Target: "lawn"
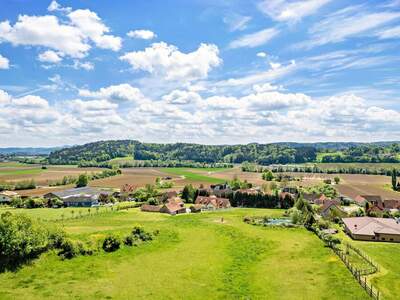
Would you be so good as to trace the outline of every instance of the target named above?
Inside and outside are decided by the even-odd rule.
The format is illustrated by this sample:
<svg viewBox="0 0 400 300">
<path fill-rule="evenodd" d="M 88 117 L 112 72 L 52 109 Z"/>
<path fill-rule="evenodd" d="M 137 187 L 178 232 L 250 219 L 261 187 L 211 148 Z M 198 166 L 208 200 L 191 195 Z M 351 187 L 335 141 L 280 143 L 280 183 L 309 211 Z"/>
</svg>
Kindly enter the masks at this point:
<svg viewBox="0 0 400 300">
<path fill-rule="evenodd" d="M 162 168 L 161 170 L 164 172 L 185 177 L 185 179 L 190 180 L 201 182 L 212 183 L 223 183 L 224 181 L 225 180 L 221 179 L 210 176 L 203 174 L 199 173 L 199 170 L 203 170 L 207 172 L 209 172 L 212 170 L 218 171 L 222 168 L 206 168 L 207 170 L 203 169 L 177 168 Z M 222 169 L 225 170 L 227 169 Z"/>
<path fill-rule="evenodd" d="M 161 214 L 140 212 L 137 208 L 124 211 L 101 214 L 96 216 L 64 221 L 65 230 L 73 237 L 86 240 L 102 238 L 109 232 L 127 234 L 135 224 L 140 224 L 149 230 L 160 229 L 160 235 L 152 242 L 136 247 L 126 247 L 116 252 L 107 254 L 102 252 L 89 257 L 80 257 L 64 261 L 60 260 L 55 253 L 47 253 L 28 266 L 22 267 L 19 271 L 0 274 L 0 299 L 197 299 L 366 299 L 367 297 L 340 260 L 313 234 L 302 228 L 283 229 L 258 227 L 246 224 L 241 219 L 246 215 L 258 215 L 281 216 L 282 210 L 241 209 L 188 215 L 170 216 Z"/>
</svg>

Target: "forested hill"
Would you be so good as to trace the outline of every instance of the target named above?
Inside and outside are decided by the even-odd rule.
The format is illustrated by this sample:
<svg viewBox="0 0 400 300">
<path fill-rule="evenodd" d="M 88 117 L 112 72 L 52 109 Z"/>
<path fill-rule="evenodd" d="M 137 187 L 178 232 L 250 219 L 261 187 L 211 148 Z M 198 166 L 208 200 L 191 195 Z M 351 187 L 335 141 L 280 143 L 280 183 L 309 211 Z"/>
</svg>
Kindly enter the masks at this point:
<svg viewBox="0 0 400 300">
<path fill-rule="evenodd" d="M 136 160 L 186 161 L 209 163 L 223 162 L 230 163 L 252 162 L 264 165 L 273 164 L 281 164 L 311 162 L 319 161 L 324 162 L 400 162 L 400 142 L 363 144 L 327 143 L 330 147 L 321 147 L 323 143 L 311 144 L 284 143 L 266 144 L 226 145 L 207 145 L 180 143 L 170 144 L 141 143 L 135 140 L 115 140 L 113 141 L 101 141 L 67 148 L 52 152 L 48 159 L 50 164 L 78 164 L 85 162 L 101 163 L 117 157 L 132 157 Z"/>
</svg>

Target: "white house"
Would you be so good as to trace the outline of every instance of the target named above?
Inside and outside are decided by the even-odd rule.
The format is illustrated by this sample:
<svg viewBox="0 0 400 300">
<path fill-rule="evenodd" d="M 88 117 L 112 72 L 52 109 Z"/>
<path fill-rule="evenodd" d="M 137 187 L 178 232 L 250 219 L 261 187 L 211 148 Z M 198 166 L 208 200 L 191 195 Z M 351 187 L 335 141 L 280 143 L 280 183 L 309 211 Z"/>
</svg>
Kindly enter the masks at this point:
<svg viewBox="0 0 400 300">
<path fill-rule="evenodd" d="M 10 203 L 12 199 L 19 195 L 15 192 L 11 191 L 3 191 L 1 192 L 0 193 L 0 204 L 9 203 Z"/>
</svg>

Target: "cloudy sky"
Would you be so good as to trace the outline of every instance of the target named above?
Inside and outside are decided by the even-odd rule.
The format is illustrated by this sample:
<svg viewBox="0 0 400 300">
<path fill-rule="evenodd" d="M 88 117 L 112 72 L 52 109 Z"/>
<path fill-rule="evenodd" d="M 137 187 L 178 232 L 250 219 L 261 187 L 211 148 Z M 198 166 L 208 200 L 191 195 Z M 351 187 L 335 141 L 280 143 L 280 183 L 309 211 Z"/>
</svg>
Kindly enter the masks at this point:
<svg viewBox="0 0 400 300">
<path fill-rule="evenodd" d="M 74 144 L 107 139 L 136 139 L 148 142 L 191 142 L 211 144 L 262 143 L 281 141 L 361 141 L 400 140 L 400 0 L 363 1 L 321 0 L 235 0 L 83 1 L 3 0 L 0 5 L 0 146 L 50 146 Z"/>
</svg>

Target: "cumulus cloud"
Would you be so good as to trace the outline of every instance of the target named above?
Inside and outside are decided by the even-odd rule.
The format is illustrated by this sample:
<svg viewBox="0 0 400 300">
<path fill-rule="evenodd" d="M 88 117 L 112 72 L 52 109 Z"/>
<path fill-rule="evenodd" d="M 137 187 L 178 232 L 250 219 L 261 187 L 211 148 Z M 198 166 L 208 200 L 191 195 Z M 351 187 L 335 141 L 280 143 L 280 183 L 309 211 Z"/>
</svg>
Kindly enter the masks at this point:
<svg viewBox="0 0 400 300">
<path fill-rule="evenodd" d="M 72 8 L 70 7 L 62 7 L 59 3 L 54 0 L 53 0 L 48 7 L 47 10 L 51 12 L 59 11 L 64 12 L 68 12 L 72 11 Z"/>
<path fill-rule="evenodd" d="M 161 42 L 152 44 L 151 46 L 142 51 L 129 52 L 120 57 L 121 60 L 126 61 L 131 65 L 134 70 L 142 70 L 163 78 L 167 80 L 193 80 L 206 78 L 211 69 L 220 65 L 222 61 L 219 56 L 219 50 L 217 46 L 212 44 L 200 44 L 199 48 L 193 52 L 185 53 L 182 52 L 175 46 Z"/>
<path fill-rule="evenodd" d="M 93 12 L 87 9 L 78 9 L 68 14 L 69 19 L 71 20 L 71 24 L 78 28 L 83 36 L 91 39 L 95 43 L 97 47 L 117 51 L 121 48 L 122 41 L 120 37 L 115 36 L 111 35 L 106 35 L 110 30 L 102 21 L 95 12 Z"/>
<path fill-rule="evenodd" d="M 79 95 L 83 97 L 96 98 L 106 99 L 115 102 L 139 102 L 143 100 L 144 96 L 139 89 L 128 84 L 122 84 L 118 85 L 114 85 L 107 87 L 100 88 L 98 91 L 92 91 L 85 89 L 79 89 Z"/>
<path fill-rule="evenodd" d="M 267 54 L 266 52 L 258 52 L 256 55 L 257 57 L 264 58 L 268 55 Z"/>
<path fill-rule="evenodd" d="M 128 32 L 127 35 L 128 37 L 132 38 L 148 40 L 154 39 L 156 36 L 156 34 L 149 30 L 141 29 L 139 30 L 133 30 Z"/>
<path fill-rule="evenodd" d="M 267 28 L 260 31 L 242 36 L 237 39 L 233 41 L 229 44 L 229 48 L 233 48 L 232 49 L 245 47 L 252 48 L 257 47 L 263 45 L 273 38 L 278 35 L 280 31 L 278 29 L 274 28 Z"/>
<path fill-rule="evenodd" d="M 0 69 L 9 69 L 9 60 L 5 57 L 1 55 L 0 56 Z"/>
<path fill-rule="evenodd" d="M 36 46 L 49 48 L 53 50 L 53 61 L 55 50 L 59 57 L 65 55 L 75 58 L 82 58 L 86 56 L 91 47 L 91 40 L 97 47 L 117 51 L 121 48 L 122 41 L 120 37 L 115 36 L 108 34 L 110 30 L 102 21 L 95 12 L 85 9 L 79 9 L 74 11 L 60 7 L 57 2 L 53 1 L 49 7 L 49 11 L 64 10 L 67 14 L 68 22 L 61 21 L 54 15 L 35 16 L 19 15 L 15 24 L 13 25 L 7 20 L 0 23 L 0 42 L 8 42 L 16 46 Z"/>
<path fill-rule="evenodd" d="M 56 52 L 51 50 L 46 50 L 48 51 L 43 52 L 38 55 L 38 60 L 42 62 L 49 63 L 58 63 L 62 61 L 62 57 Z"/>
<path fill-rule="evenodd" d="M 77 70 L 82 69 L 87 70 L 85 71 L 90 71 L 94 69 L 94 64 L 90 62 L 82 62 L 78 60 L 74 60 L 72 65 L 70 67 Z"/>
<path fill-rule="evenodd" d="M 176 104 L 180 105 L 199 102 L 201 99 L 200 95 L 195 92 L 189 91 L 179 90 L 175 90 L 168 94 L 163 96 L 162 99 L 164 101 L 171 104 Z"/>
<path fill-rule="evenodd" d="M 298 22 L 304 17 L 311 15 L 315 13 L 323 6 L 332 1 L 330 0 L 311 0 L 303 1 L 269 0 L 263 0 L 258 6 L 260 10 L 271 18 L 276 21 L 285 22 Z"/>
</svg>

